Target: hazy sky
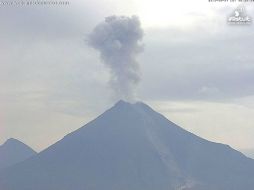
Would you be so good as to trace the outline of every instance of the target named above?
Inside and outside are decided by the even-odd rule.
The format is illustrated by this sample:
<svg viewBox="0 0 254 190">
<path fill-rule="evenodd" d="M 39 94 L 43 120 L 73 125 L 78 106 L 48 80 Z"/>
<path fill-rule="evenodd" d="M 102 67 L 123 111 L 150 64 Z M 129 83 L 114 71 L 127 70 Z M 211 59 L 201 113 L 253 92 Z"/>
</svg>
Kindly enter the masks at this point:
<svg viewBox="0 0 254 190">
<path fill-rule="evenodd" d="M 103 21 L 105 17 L 113 15 L 139 16 L 144 32 L 144 52 L 137 58 L 140 64 L 141 78 L 137 93 L 138 100 L 144 101 L 173 121 L 188 130 L 207 139 L 228 144 L 237 149 L 254 149 L 254 60 L 253 47 L 254 32 L 253 24 L 249 26 L 229 26 L 226 21 L 237 6 L 237 3 L 209 3 L 203 0 L 167 0 L 128 0 L 75 0 L 68 6 L 0 6 L 0 21 L 1 25 L 0 36 L 0 114 L 0 143 L 11 137 L 18 138 L 37 150 L 41 150 L 60 139 L 68 133 L 80 127 L 114 104 L 115 100 L 107 82 L 109 78 L 109 70 L 101 62 L 98 52 L 87 45 L 86 40 L 88 35 L 99 22 Z M 245 4 L 246 13 L 254 18 L 254 4 Z"/>
</svg>

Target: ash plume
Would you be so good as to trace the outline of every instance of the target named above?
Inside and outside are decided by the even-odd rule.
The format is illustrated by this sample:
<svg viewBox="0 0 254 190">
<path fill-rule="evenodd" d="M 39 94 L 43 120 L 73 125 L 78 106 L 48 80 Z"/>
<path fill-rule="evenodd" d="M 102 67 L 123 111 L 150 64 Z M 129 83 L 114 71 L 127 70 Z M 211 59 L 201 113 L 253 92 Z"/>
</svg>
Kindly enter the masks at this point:
<svg viewBox="0 0 254 190">
<path fill-rule="evenodd" d="M 98 24 L 90 34 L 88 37 L 88 44 L 92 47 L 100 52 L 100 56 L 103 62 L 110 70 L 111 78 L 109 83 L 113 90 L 115 95 L 117 99 L 133 100 L 135 88 L 140 80 L 139 65 L 136 60 L 136 56 L 143 51 L 143 46 L 141 43 L 143 36 L 143 31 L 138 17 L 136 16 L 126 17 L 128 16 L 110 16 L 106 17 L 104 22 Z"/>
</svg>

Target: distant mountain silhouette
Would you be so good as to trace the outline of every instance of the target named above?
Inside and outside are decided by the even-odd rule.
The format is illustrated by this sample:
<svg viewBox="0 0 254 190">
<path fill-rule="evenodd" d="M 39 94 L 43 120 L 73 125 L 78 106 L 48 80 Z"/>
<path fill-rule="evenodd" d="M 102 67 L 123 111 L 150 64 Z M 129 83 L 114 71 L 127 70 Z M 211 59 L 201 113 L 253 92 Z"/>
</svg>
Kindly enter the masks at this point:
<svg viewBox="0 0 254 190">
<path fill-rule="evenodd" d="M 140 102 L 132 104 L 123 101 L 119 101 L 115 106 L 108 110 L 97 118 L 81 128 L 67 135 L 61 140 L 44 151 L 22 163 L 4 170 L 0 175 L 0 187 L 4 187 L 4 190 L 254 190 L 254 160 L 248 158 L 241 153 L 231 148 L 227 145 L 211 142 L 201 138 L 181 128 L 150 108 L 150 107 Z"/>
<path fill-rule="evenodd" d="M 29 147 L 23 143 L 15 139 L 11 138 L 12 139 L 8 139 L 4 144 L 0 146 L 0 169 L 2 169 L 18 163 L 25 160 L 35 154 L 37 153 Z"/>
</svg>

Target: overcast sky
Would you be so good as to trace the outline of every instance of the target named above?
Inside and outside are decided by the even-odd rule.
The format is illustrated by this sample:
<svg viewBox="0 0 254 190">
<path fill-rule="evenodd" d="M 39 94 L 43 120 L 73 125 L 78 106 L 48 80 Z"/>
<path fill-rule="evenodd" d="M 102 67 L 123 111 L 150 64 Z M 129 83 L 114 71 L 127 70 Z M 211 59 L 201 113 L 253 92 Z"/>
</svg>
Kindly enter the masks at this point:
<svg viewBox="0 0 254 190">
<path fill-rule="evenodd" d="M 101 62 L 98 52 L 87 45 L 86 40 L 88 35 L 98 23 L 102 22 L 105 17 L 113 15 L 138 15 L 144 31 L 144 52 L 137 57 L 140 64 L 141 79 L 137 92 L 137 99 L 145 102 L 174 122 L 186 129 L 209 140 L 228 144 L 234 148 L 243 150 L 254 149 L 254 61 L 253 46 L 254 32 L 253 24 L 246 26 L 231 26 L 227 24 L 227 19 L 238 5 L 237 3 L 211 3 L 201 0 L 190 1 L 186 0 L 175 1 L 151 0 L 121 0 L 77 0 L 66 6 L 0 6 L 0 17 L 1 28 L 0 33 L 0 118 L 0 143 L 11 137 L 17 138 L 39 151 L 60 139 L 68 133 L 80 127 L 114 104 L 116 100 L 112 97 L 112 93 L 107 82 L 109 78 L 109 70 Z M 254 18 L 254 4 L 245 4 L 246 14 Z"/>
</svg>

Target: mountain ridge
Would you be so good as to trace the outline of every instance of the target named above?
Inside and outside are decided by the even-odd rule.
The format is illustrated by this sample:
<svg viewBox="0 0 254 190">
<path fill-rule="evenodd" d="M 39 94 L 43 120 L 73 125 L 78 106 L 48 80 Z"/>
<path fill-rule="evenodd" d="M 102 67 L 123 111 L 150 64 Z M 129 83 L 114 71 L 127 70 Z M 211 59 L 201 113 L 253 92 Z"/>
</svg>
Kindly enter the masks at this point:
<svg viewBox="0 0 254 190">
<path fill-rule="evenodd" d="M 65 136 L 64 138 L 40 153 L 36 156 L 0 174 L 0 187 L 3 186 L 8 190 L 53 190 L 57 189 L 66 190 L 74 189 L 81 190 L 85 189 L 94 190 L 144 190 L 178 190 L 182 189 L 197 190 L 225 190 L 229 189 L 236 190 L 243 188 L 247 190 L 251 190 L 254 185 L 254 162 L 242 154 L 226 145 L 211 142 L 201 138 L 181 128 L 145 104 L 140 102 L 132 104 L 123 101 L 119 101 L 115 105 L 87 124 L 79 129 Z"/>
<path fill-rule="evenodd" d="M 0 144 L 0 169 L 3 169 L 11 166 L 23 161 L 36 154 L 36 152 L 31 148 L 22 142 L 18 140 L 13 138 L 9 138 L 9 139 L 5 141 L 1 146 Z"/>
</svg>

